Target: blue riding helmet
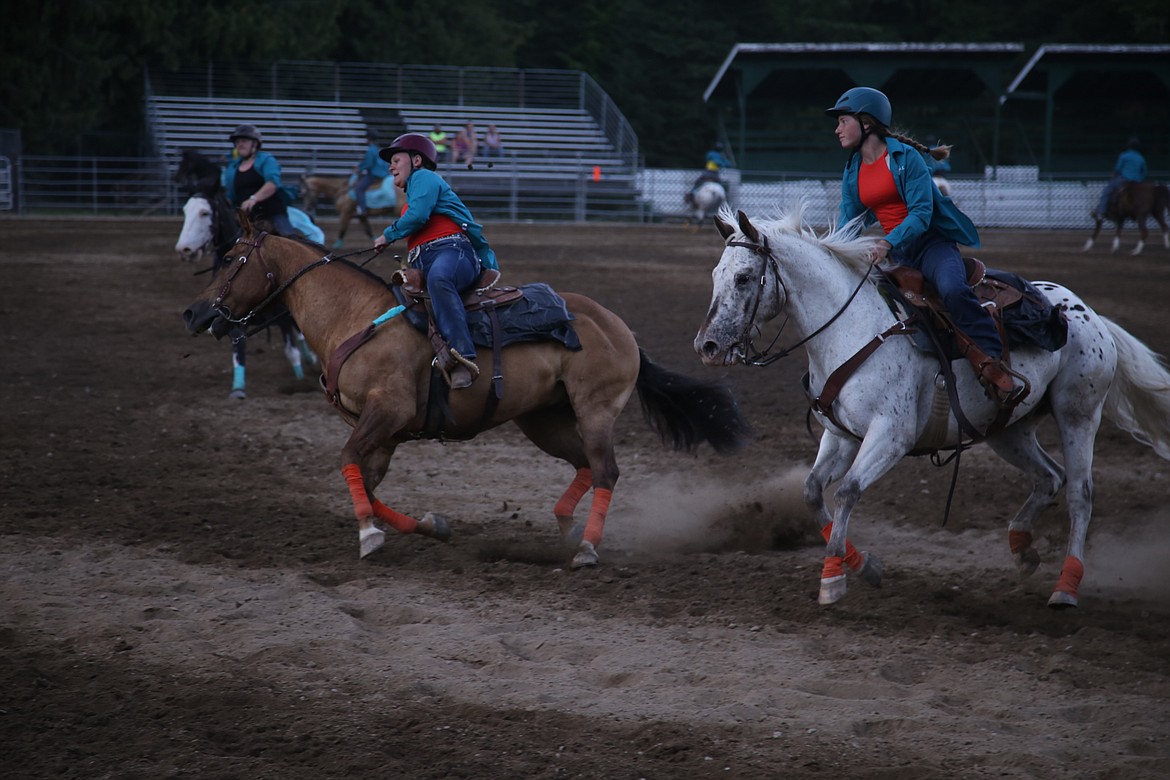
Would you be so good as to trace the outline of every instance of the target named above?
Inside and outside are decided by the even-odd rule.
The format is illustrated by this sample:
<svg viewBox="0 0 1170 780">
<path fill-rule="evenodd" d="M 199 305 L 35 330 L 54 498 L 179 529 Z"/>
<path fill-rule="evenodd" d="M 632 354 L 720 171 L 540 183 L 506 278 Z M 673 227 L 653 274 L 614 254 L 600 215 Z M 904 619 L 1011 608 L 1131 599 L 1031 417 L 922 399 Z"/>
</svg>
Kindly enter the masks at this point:
<svg viewBox="0 0 1170 780">
<path fill-rule="evenodd" d="M 854 115 L 863 113 L 872 116 L 885 127 L 889 127 L 892 122 L 892 110 L 890 102 L 886 95 L 878 90 L 867 87 L 857 87 L 848 90 L 842 94 L 833 107 L 825 110 L 824 114 L 835 117 L 844 114 Z"/>
</svg>

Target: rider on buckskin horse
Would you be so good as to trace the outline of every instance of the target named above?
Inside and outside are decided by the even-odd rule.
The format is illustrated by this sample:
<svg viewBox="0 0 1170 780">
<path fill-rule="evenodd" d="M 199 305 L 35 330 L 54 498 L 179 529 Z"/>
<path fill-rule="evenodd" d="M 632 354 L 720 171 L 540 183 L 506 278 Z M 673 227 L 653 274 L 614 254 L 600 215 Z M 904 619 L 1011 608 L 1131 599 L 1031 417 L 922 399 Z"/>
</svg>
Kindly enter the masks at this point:
<svg viewBox="0 0 1170 780">
<path fill-rule="evenodd" d="M 396 186 L 404 190 L 407 199 L 400 218 L 375 239 L 374 248 L 379 251 L 397 239 L 407 239 L 409 265 L 422 271 L 430 297 L 437 328 L 450 347 L 436 355 L 435 364 L 443 373 L 453 390 L 470 386 L 480 372 L 475 362 L 476 349 L 470 334 L 460 294 L 474 285 L 484 269 L 498 269 L 495 255 L 483 237 L 482 227 L 475 222 L 469 210 L 445 180 L 436 173 L 437 157 L 434 143 L 423 134 L 407 133 L 396 138 L 390 146 L 380 151 L 380 156 L 390 163 L 390 173 Z"/>
<path fill-rule="evenodd" d="M 836 132 L 840 145 L 851 152 L 843 174 L 839 225 L 863 215 L 866 225 L 878 222 L 884 234 L 875 262 L 886 260 L 919 270 L 937 290 L 956 328 L 971 340 L 963 349 L 985 391 L 1003 407 L 1015 406 L 1024 394 L 1024 385 L 1013 377 L 1002 359 L 1003 345 L 991 315 L 982 308 L 968 281 L 958 243 L 977 248 L 980 242 L 974 223 L 934 186 L 923 153 L 944 156 L 950 151 L 948 146 L 931 150 L 911 138 L 891 130 L 892 108 L 887 96 L 876 89 L 861 87 L 848 90 L 824 113 L 837 118 Z"/>
</svg>

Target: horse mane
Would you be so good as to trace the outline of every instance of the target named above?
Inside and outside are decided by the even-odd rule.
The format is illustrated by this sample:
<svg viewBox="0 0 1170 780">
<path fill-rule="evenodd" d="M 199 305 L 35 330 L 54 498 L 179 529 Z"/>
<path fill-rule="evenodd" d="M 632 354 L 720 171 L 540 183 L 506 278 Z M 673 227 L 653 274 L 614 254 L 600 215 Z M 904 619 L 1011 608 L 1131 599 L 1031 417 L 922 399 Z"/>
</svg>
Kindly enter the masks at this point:
<svg viewBox="0 0 1170 780">
<path fill-rule="evenodd" d="M 806 197 L 800 197 L 792 207 L 787 210 L 781 209 L 774 218 L 753 219 L 752 223 L 758 230 L 774 234 L 792 236 L 825 250 L 849 269 L 864 274 L 871 269 L 870 255 L 880 236 L 862 234 L 863 220 L 861 216 L 842 225 L 831 223 L 826 231 L 818 232 L 805 216 L 810 206 Z M 723 220 L 733 225 L 737 224 L 737 218 L 730 206 L 724 205 L 718 214 Z"/>
</svg>

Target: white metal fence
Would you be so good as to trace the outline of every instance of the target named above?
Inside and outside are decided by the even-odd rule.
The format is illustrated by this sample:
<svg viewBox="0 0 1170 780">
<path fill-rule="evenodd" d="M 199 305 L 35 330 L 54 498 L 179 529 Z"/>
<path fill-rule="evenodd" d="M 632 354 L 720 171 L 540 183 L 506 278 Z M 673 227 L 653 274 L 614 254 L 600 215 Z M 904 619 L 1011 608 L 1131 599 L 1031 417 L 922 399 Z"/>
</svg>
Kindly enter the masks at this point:
<svg viewBox="0 0 1170 780">
<path fill-rule="evenodd" d="M 483 221 L 674 221 L 688 216 L 682 199 L 699 174 L 697 170 L 644 169 L 634 180 L 608 177 L 608 172 L 584 164 L 579 170 L 543 178 L 510 168 L 504 162 L 490 169 L 478 165 L 475 171 L 447 169 L 442 172 Z M 103 214 L 179 214 L 183 202 L 164 163 L 156 158 L 112 158 L 20 156 L 9 166 L 0 161 L 0 209 L 15 207 L 20 213 Z M 981 227 L 1044 228 L 1082 228 L 1091 225 L 1088 215 L 1106 181 L 1091 177 L 1039 182 L 1031 170 L 1000 170 L 995 179 L 949 178 L 955 202 Z M 825 224 L 837 214 L 840 182 L 835 174 L 817 178 L 799 173 L 725 171 L 730 206 L 753 215 L 768 216 L 792 207 L 801 197 L 808 202 L 807 215 L 815 224 Z M 4 194 L 5 170 L 13 187 Z"/>
</svg>

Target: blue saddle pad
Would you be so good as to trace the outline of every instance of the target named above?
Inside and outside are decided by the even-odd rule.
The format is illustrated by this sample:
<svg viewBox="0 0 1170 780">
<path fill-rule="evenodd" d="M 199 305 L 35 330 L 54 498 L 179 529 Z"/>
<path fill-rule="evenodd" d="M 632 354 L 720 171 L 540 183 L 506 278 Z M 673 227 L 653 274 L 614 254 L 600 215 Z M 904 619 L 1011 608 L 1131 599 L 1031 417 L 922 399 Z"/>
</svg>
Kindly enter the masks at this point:
<svg viewBox="0 0 1170 780">
<path fill-rule="evenodd" d="M 386 176 L 379 187 L 368 190 L 366 194 L 366 203 L 368 208 L 375 209 L 391 208 L 396 205 L 397 199 L 392 176 Z M 356 196 L 352 187 L 356 182 L 356 175 L 351 175 L 349 182 L 350 187 L 349 194 L 350 198 L 356 200 Z"/>
<path fill-rule="evenodd" d="M 524 294 L 522 298 L 497 309 L 502 348 L 515 343 L 553 340 L 574 351 L 582 349 L 581 343 L 571 323 L 574 318 L 561 297 L 546 283 L 532 283 L 520 287 Z M 474 343 L 483 347 L 492 347 L 492 326 L 488 316 L 483 310 L 467 311 L 468 326 Z M 407 309 L 405 315 L 415 328 L 425 333 L 428 327 L 427 316 L 424 310 Z M 408 307 L 412 301 L 399 286 L 392 286 L 393 291 L 400 304 Z"/>
</svg>

